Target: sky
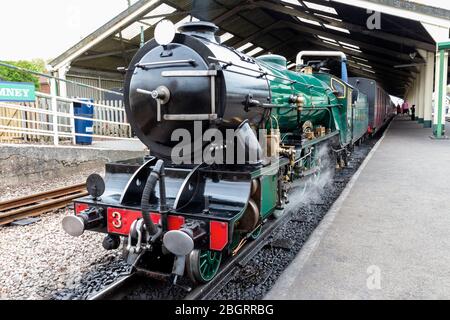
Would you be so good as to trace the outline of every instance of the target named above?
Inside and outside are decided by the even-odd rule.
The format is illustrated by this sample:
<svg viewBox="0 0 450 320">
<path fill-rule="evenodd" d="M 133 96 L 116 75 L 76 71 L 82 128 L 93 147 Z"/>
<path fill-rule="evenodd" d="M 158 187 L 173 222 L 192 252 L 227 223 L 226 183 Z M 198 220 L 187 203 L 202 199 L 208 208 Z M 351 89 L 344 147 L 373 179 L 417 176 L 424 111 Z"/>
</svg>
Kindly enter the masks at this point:
<svg viewBox="0 0 450 320">
<path fill-rule="evenodd" d="M 128 0 L 2 0 L 2 10 L 0 18 L 0 33 L 1 39 L 0 60 L 14 60 L 40 58 L 48 60 L 55 58 L 102 25 L 127 8 Z M 439 7 L 450 9 L 450 0 L 416 0 L 415 1 Z"/>
<path fill-rule="evenodd" d="M 0 34 L 1 38 L 0 53 L 0 60 L 14 60 L 40 58 L 48 60 L 56 57 L 127 8 L 128 4 L 127 0 L 2 0 L 2 7 L 0 21 Z"/>
</svg>

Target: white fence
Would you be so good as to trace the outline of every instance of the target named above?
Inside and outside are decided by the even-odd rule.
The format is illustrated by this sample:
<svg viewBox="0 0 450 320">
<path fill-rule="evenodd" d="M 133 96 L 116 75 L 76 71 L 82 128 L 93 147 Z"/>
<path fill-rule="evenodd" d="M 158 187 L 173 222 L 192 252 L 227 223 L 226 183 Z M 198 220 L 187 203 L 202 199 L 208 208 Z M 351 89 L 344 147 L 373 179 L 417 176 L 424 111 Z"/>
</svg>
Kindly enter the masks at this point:
<svg viewBox="0 0 450 320">
<path fill-rule="evenodd" d="M 123 103 L 122 101 L 107 101 L 104 100 L 95 102 L 97 107 L 94 107 L 94 118 L 109 121 L 112 123 L 104 123 L 98 122 L 94 123 L 94 133 L 97 135 L 109 136 L 126 137 L 131 137 L 131 129 L 127 121 Z M 111 107 L 115 109 L 109 108 Z"/>
<path fill-rule="evenodd" d="M 93 119 L 74 115 L 74 103 L 87 104 L 82 100 L 57 96 L 57 84 L 65 83 L 78 90 L 85 89 L 95 94 L 89 95 L 85 98 L 99 97 L 106 93 L 120 96 L 123 94 L 88 84 L 60 78 L 11 65 L 0 61 L 1 66 L 36 76 L 49 78 L 51 94 L 37 92 L 35 102 L 29 103 L 18 103 L 0 102 L 0 142 L 23 142 L 52 143 L 56 145 L 63 143 L 69 143 L 76 144 L 76 137 L 91 137 L 95 139 L 120 140 L 133 140 L 131 128 L 127 121 L 122 101 L 97 101 L 88 104 L 92 105 L 94 109 Z M 75 123 L 79 120 L 93 121 L 93 132 L 76 133 Z"/>
<path fill-rule="evenodd" d="M 0 142 L 28 142 L 51 143 L 57 145 L 61 143 L 76 143 L 76 137 L 91 137 L 98 139 L 133 140 L 130 126 L 127 121 L 125 112 L 122 101 L 97 101 L 91 104 L 94 109 L 94 114 L 92 119 L 74 115 L 74 103 L 87 103 L 84 101 L 41 93 L 36 93 L 37 98 L 34 103 L 12 103 L 0 102 Z M 93 121 L 93 133 L 75 133 L 75 120 L 82 120 Z"/>
</svg>

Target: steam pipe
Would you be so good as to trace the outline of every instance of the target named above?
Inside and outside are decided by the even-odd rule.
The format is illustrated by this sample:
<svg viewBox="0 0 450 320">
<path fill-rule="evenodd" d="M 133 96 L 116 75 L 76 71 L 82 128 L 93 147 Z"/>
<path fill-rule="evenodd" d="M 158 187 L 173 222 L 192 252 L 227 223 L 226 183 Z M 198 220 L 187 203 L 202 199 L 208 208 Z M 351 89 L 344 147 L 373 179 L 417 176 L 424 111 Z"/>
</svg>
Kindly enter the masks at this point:
<svg viewBox="0 0 450 320">
<path fill-rule="evenodd" d="M 153 170 L 149 176 L 146 183 L 142 196 L 141 204 L 142 212 L 142 217 L 147 230 L 152 237 L 157 234 L 159 230 L 158 228 L 152 220 L 150 214 L 150 198 L 156 186 L 157 181 L 160 180 L 160 207 L 162 212 L 167 210 L 166 196 L 165 189 L 165 183 L 164 179 L 165 175 L 164 162 L 165 161 L 159 160 L 156 164 Z"/>
<path fill-rule="evenodd" d="M 162 214 L 166 214 L 168 211 L 167 201 L 166 194 L 165 177 L 165 173 L 164 162 L 161 160 L 160 160 L 162 164 L 161 163 L 160 175 L 159 173 L 160 195 L 160 213 Z"/>
</svg>

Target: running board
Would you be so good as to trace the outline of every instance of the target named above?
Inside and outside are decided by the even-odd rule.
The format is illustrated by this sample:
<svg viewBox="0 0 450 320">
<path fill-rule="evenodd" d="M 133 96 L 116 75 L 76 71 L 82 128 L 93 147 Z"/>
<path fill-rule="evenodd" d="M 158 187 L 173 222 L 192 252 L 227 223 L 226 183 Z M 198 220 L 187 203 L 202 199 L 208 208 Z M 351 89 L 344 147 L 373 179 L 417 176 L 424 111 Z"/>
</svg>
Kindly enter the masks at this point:
<svg viewBox="0 0 450 320">
<path fill-rule="evenodd" d="M 206 121 L 217 120 L 219 115 L 215 114 L 179 114 L 177 115 L 164 115 L 164 120 L 171 121 Z"/>
</svg>

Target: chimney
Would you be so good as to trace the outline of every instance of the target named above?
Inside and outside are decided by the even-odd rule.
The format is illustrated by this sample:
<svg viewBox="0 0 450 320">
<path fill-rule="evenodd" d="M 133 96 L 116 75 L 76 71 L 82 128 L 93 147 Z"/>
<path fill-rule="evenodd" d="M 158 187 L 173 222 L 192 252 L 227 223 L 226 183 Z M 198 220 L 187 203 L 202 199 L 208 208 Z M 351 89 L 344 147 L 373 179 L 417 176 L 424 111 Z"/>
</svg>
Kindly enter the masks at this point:
<svg viewBox="0 0 450 320">
<path fill-rule="evenodd" d="M 184 24 L 179 27 L 179 31 L 183 34 L 203 38 L 215 43 L 218 43 L 217 39 L 215 35 L 219 28 L 214 24 L 209 22 L 201 21 L 196 22 L 189 22 Z"/>
</svg>

